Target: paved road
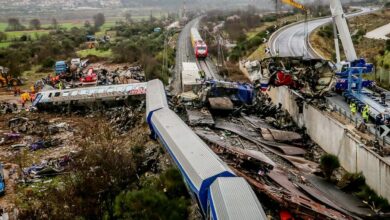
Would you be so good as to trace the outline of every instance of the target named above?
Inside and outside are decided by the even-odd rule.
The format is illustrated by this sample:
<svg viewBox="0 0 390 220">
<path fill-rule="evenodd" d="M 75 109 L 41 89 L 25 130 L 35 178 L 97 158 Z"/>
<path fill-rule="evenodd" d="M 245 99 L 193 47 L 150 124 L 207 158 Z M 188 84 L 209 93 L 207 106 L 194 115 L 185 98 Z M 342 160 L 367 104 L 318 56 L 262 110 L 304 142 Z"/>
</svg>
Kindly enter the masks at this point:
<svg viewBox="0 0 390 220">
<path fill-rule="evenodd" d="M 390 22 L 389 24 L 382 26 L 376 29 L 369 32 L 365 35 L 365 37 L 375 39 L 381 39 L 385 40 L 390 39 L 390 38 L 385 35 L 388 35 L 390 32 Z"/>
<path fill-rule="evenodd" d="M 269 46 L 271 50 L 271 55 L 276 56 L 279 51 L 279 56 L 283 57 L 292 56 L 301 56 L 313 58 L 320 58 L 318 54 L 317 54 L 307 46 L 305 32 L 305 26 L 306 24 L 301 22 L 286 27 L 279 30 L 273 35 L 269 41 Z M 326 18 L 323 18 L 310 21 L 307 23 L 307 29 L 309 33 L 313 32 L 317 28 L 331 22 L 331 18 L 330 17 Z M 366 14 L 375 10 L 367 8 L 362 8 L 362 10 L 358 12 L 347 15 L 348 18 L 355 16 Z"/>
</svg>

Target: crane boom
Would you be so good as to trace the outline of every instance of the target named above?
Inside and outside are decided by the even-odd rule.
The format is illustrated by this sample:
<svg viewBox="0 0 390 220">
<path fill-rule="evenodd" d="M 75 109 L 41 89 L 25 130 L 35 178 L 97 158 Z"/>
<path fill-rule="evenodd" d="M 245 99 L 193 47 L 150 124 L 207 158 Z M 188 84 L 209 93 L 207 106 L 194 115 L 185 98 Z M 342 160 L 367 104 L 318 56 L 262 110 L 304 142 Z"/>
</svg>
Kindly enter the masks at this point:
<svg viewBox="0 0 390 220">
<path fill-rule="evenodd" d="M 282 0 L 282 2 L 290 5 L 296 8 L 300 9 L 304 11 L 306 11 L 306 8 L 301 4 L 293 0 Z"/>
<path fill-rule="evenodd" d="M 345 55 L 347 60 L 351 62 L 357 60 L 357 57 L 350 33 L 347 23 L 344 11 L 343 10 L 340 0 L 330 0 L 330 8 L 332 15 L 334 21 L 337 27 L 338 33 L 339 33 L 339 37 L 343 46 Z"/>
</svg>

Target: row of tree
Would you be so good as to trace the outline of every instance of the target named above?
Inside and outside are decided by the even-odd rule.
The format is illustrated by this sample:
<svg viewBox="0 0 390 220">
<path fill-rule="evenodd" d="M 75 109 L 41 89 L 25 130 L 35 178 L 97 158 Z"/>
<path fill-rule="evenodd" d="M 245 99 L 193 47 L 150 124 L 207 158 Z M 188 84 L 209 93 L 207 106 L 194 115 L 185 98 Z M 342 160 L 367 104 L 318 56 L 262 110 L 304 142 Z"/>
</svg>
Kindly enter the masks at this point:
<svg viewBox="0 0 390 220">
<path fill-rule="evenodd" d="M 6 31 L 21 31 L 29 29 L 30 30 L 39 30 L 42 28 L 41 23 L 42 22 L 38 19 L 31 19 L 29 22 L 29 28 L 27 28 L 23 25 L 21 23 L 19 19 L 17 18 L 9 18 L 8 21 L 8 26 L 6 29 Z M 57 23 L 57 22 L 54 18 L 53 21 Z"/>
<path fill-rule="evenodd" d="M 8 21 L 8 25 L 6 29 L 6 31 L 13 31 L 34 30 L 39 30 L 43 29 L 42 24 L 40 20 L 36 18 L 30 20 L 28 28 L 22 24 L 18 18 L 9 18 Z M 106 22 L 105 16 L 103 13 L 99 13 L 93 16 L 93 18 L 94 27 L 97 31 L 103 24 L 104 26 L 105 20 Z M 59 29 L 59 24 L 58 22 L 54 17 L 51 21 L 51 25 L 47 28 L 45 29 Z M 89 24 L 91 22 L 87 21 L 88 25 Z"/>
</svg>

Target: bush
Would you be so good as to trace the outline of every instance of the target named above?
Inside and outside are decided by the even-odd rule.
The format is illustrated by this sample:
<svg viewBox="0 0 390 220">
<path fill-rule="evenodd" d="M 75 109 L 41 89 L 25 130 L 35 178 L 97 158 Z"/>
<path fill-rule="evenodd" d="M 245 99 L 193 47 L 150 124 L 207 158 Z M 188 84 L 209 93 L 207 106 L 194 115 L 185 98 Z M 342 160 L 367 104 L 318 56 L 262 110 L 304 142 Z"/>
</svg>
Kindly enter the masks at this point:
<svg viewBox="0 0 390 220">
<path fill-rule="evenodd" d="M 330 180 L 333 173 L 336 169 L 340 167 L 340 164 L 338 159 L 337 156 L 336 156 L 332 154 L 324 154 L 320 159 L 320 166 L 325 176 L 328 180 Z"/>
<path fill-rule="evenodd" d="M 390 39 L 386 40 L 386 44 L 385 49 L 386 51 L 390 51 L 390 40 L 388 40 Z"/>
<path fill-rule="evenodd" d="M 187 207 L 188 203 L 184 198 L 180 198 L 173 200 L 169 200 L 167 196 L 162 192 L 157 191 L 148 189 L 141 189 L 141 190 L 126 192 L 120 194 L 115 200 L 115 208 L 114 215 L 116 219 L 143 219 L 147 220 L 152 219 L 171 220 L 187 219 L 188 215 Z"/>
<path fill-rule="evenodd" d="M 167 170 L 157 178 L 153 176 L 147 177 L 141 181 L 142 189 L 124 192 L 117 196 L 115 200 L 114 213 L 115 218 L 120 219 L 187 219 L 188 215 L 189 196 L 188 194 L 182 178 L 178 170 L 172 168 Z"/>
<path fill-rule="evenodd" d="M 344 190 L 349 192 L 358 189 L 364 185 L 365 185 L 365 178 L 361 172 L 359 173 L 346 173 L 342 178 L 338 184 L 338 186 Z"/>
<path fill-rule="evenodd" d="M 55 64 L 55 60 L 49 57 L 45 59 L 42 63 L 42 67 L 45 68 L 52 68 Z"/>
</svg>

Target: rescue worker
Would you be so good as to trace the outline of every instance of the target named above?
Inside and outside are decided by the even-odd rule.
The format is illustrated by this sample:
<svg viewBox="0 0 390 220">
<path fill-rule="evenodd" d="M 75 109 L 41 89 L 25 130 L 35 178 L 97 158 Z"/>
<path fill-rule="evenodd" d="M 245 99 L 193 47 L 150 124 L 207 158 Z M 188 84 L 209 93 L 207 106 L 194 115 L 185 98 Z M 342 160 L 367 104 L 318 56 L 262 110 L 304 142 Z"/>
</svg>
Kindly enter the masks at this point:
<svg viewBox="0 0 390 220">
<path fill-rule="evenodd" d="M 376 126 L 384 125 L 383 124 L 383 113 L 379 113 L 381 114 L 377 114 L 375 118 L 375 122 Z"/>
<path fill-rule="evenodd" d="M 31 98 L 28 92 L 24 92 L 21 96 L 22 104 L 23 109 L 25 107 L 25 103 L 30 100 L 31 100 Z"/>
<path fill-rule="evenodd" d="M 203 71 L 199 71 L 199 75 L 200 75 L 202 79 L 205 79 L 205 72 Z"/>
<path fill-rule="evenodd" d="M 365 123 L 368 123 L 369 119 L 369 109 L 368 105 L 365 105 L 362 111 L 362 116 Z"/>
<path fill-rule="evenodd" d="M 384 106 L 386 99 L 386 94 L 383 92 L 380 93 L 381 100 L 381 104 L 383 104 Z"/>
<path fill-rule="evenodd" d="M 355 103 L 353 102 L 352 101 L 349 107 L 350 107 L 350 110 L 352 114 L 352 116 L 355 116 L 357 111 L 357 107 Z"/>
</svg>

